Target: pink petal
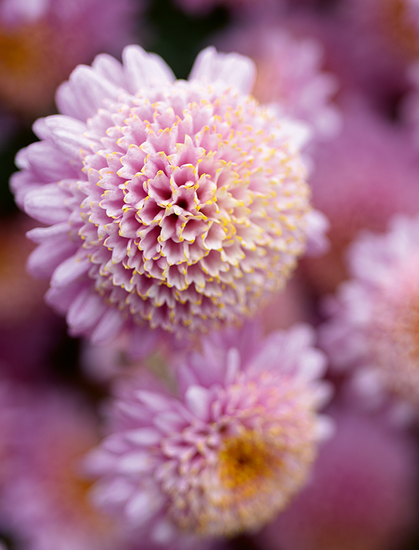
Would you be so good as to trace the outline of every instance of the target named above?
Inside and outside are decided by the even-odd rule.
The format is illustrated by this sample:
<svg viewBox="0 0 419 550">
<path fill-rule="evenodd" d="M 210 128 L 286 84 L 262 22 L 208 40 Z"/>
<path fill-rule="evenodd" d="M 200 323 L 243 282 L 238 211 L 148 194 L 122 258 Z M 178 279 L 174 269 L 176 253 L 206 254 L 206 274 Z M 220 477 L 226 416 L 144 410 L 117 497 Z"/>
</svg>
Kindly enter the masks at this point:
<svg viewBox="0 0 419 550">
<path fill-rule="evenodd" d="M 89 332 L 92 327 L 96 325 L 105 312 L 107 308 L 106 304 L 102 300 L 100 296 L 93 290 L 89 286 L 80 292 L 69 308 L 67 316 L 67 321 L 72 333 L 77 335 Z"/>
<path fill-rule="evenodd" d="M 148 54 L 139 46 L 133 45 L 125 48 L 122 54 L 129 91 L 135 95 L 141 88 L 174 82 L 175 78 L 171 70 L 161 58 L 154 54 Z"/>
<path fill-rule="evenodd" d="M 119 310 L 115 309 L 109 309 L 104 315 L 93 332 L 91 336 L 91 341 L 96 344 L 103 344 L 108 342 L 119 334 L 124 324 L 124 320 Z"/>
<path fill-rule="evenodd" d="M 200 52 L 196 59 L 188 80 L 200 80 L 207 84 L 213 83 L 217 81 L 221 81 L 227 85 L 231 85 L 246 94 L 251 93 L 255 81 L 256 73 L 255 64 L 251 59 L 235 53 L 228 54 L 218 53 L 214 47 L 209 47 Z"/>
<path fill-rule="evenodd" d="M 85 274 L 91 265 L 91 263 L 88 259 L 78 260 L 75 254 L 60 264 L 54 272 L 51 279 L 51 287 L 64 287 L 74 282 Z"/>
<path fill-rule="evenodd" d="M 86 124 L 75 119 L 64 115 L 55 115 L 42 119 L 38 119 L 33 126 L 33 131 L 42 139 L 48 139 L 54 142 L 58 149 L 73 159 L 80 160 L 80 150 L 90 150 L 90 142 L 82 136 L 86 130 Z"/>
<path fill-rule="evenodd" d="M 187 389 L 185 395 L 185 399 L 186 403 L 189 408 L 198 418 L 202 420 L 207 421 L 209 417 L 209 407 L 211 399 L 211 396 L 209 391 L 201 386 L 192 386 Z"/>
<path fill-rule="evenodd" d="M 73 117 L 81 121 L 85 121 L 94 115 L 100 107 L 103 107 L 103 100 L 107 98 L 116 98 L 118 94 L 118 88 L 92 68 L 81 65 L 76 68 L 71 75 L 69 82 L 64 83 L 57 91 L 56 98 L 56 102 L 59 109 L 63 114 Z"/>
<path fill-rule="evenodd" d="M 32 217 L 41 222 L 48 224 L 55 224 L 68 220 L 69 215 L 69 211 L 65 205 L 65 200 L 69 197 L 57 184 L 51 183 L 43 186 L 43 187 L 27 193 L 24 200 L 24 207 L 26 212 Z"/>
</svg>

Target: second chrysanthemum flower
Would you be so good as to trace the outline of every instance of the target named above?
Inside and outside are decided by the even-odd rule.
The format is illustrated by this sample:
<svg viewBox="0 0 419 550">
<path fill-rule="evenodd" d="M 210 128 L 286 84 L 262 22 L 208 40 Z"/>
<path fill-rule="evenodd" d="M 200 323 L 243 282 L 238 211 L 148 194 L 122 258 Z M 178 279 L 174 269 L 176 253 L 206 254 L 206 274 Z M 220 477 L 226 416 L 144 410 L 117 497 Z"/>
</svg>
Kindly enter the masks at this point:
<svg viewBox="0 0 419 550">
<path fill-rule="evenodd" d="M 118 389 L 118 398 L 110 411 L 111 434 L 90 457 L 90 466 L 101 478 L 95 490 L 96 503 L 124 519 L 141 541 L 172 543 L 176 540 L 183 549 L 189 541 L 195 549 L 201 537 L 204 541 L 219 536 L 228 536 L 260 528 L 285 508 L 293 496 L 305 485 L 315 457 L 319 440 L 329 432 L 329 422 L 317 412 L 329 395 L 329 385 L 319 379 L 325 368 L 325 356 L 311 346 L 315 334 L 309 327 L 297 326 L 287 332 L 276 332 L 263 342 L 248 331 L 243 334 L 241 350 L 233 346 L 240 346 L 239 337 L 226 338 L 217 335 L 203 341 L 204 353 L 193 355 L 176 368 L 173 381 L 178 391 L 171 392 L 156 380 L 147 378 L 144 372 Z"/>
</svg>

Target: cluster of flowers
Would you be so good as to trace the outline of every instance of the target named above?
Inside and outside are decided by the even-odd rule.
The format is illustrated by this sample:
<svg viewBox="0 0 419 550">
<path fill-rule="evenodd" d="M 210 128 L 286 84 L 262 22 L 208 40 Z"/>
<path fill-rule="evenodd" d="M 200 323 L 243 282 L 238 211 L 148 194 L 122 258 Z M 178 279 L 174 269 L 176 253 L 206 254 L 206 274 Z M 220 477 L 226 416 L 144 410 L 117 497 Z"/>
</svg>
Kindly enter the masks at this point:
<svg viewBox="0 0 419 550">
<path fill-rule="evenodd" d="M 14 215 L 1 224 L 0 256 L 0 548 L 31 550 L 221 550 L 254 547 L 260 550 L 403 550 L 416 532 L 419 399 L 419 4 L 416 0 L 284 0 L 276 2 L 179 0 L 169 7 L 189 22 L 203 20 L 216 6 L 230 17 L 226 29 L 210 38 L 223 53 L 211 46 L 200 51 L 187 80 L 177 79 L 162 58 L 130 43 L 135 19 L 147 26 L 146 6 L 129 1 L 0 0 L 0 101 L 6 117 L 25 119 L 49 113 L 53 90 L 62 79 L 55 96 L 58 113 L 37 119 L 32 128 L 39 140 L 19 151 L 10 184 L 17 206 L 36 222 Z M 77 351 L 63 331 L 78 339 Z"/>
</svg>

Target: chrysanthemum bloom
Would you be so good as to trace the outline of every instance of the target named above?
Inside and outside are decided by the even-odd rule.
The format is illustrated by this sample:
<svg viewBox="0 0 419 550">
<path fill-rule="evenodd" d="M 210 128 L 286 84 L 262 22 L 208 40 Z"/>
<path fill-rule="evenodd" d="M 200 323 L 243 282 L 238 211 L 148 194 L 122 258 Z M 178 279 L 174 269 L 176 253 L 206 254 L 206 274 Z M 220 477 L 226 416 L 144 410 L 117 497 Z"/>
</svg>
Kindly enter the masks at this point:
<svg viewBox="0 0 419 550">
<path fill-rule="evenodd" d="M 417 184 L 419 169 L 418 157 L 408 132 L 381 119 L 367 107 L 357 102 L 347 102 L 344 111 L 343 131 L 337 138 L 317 147 L 314 156 L 314 168 L 310 181 L 313 191 L 313 204 L 326 214 L 330 222 L 329 238 L 331 243 L 330 251 L 322 257 L 304 260 L 303 270 L 311 286 L 319 293 L 334 292 L 338 284 L 348 277 L 343 252 L 361 229 L 385 230 L 389 220 L 396 213 L 415 214 L 419 208 L 419 188 Z"/>
<path fill-rule="evenodd" d="M 331 317 L 321 330 L 321 344 L 328 352 L 334 365 L 342 369 L 352 367 L 373 374 L 375 379 L 387 389 L 415 405 L 419 404 L 419 286 L 417 274 L 419 266 L 419 219 L 400 216 L 392 220 L 389 231 L 385 234 L 363 233 L 349 249 L 349 267 L 352 279 L 340 285 L 335 300 L 330 300 L 328 307 Z"/>
<path fill-rule="evenodd" d="M 278 25 L 272 25 L 264 21 L 259 25 L 249 24 L 236 30 L 229 29 L 225 37 L 220 39 L 222 46 L 252 57 L 256 63 L 257 75 L 254 91 L 254 96 L 263 103 L 277 102 L 283 114 L 306 121 L 312 128 L 318 137 L 332 137 L 338 132 L 340 125 L 340 113 L 331 100 L 338 88 L 338 81 L 333 75 L 322 71 L 323 51 L 320 43 L 314 39 L 296 37 L 289 31 Z"/>
<path fill-rule="evenodd" d="M 170 70 L 159 57 L 132 45 L 123 51 L 124 66 L 109 56 L 97 56 L 92 68 L 80 66 L 57 92 L 57 102 L 62 114 L 37 121 L 33 129 L 42 140 L 19 152 L 16 163 L 23 170 L 12 178 L 12 188 L 25 211 L 50 227 L 34 230 L 29 236 L 40 245 L 28 262 L 34 275 L 52 275 L 47 301 L 66 315 L 72 333 L 90 336 L 96 341 L 106 341 L 125 326 L 145 324 L 177 332 L 193 333 L 236 322 L 253 313 L 262 300 L 282 287 L 306 247 L 306 234 L 316 237 L 318 215 L 309 205 L 309 192 L 298 147 L 306 128 L 276 119 L 249 95 L 255 70 L 251 61 L 235 54 L 222 55 L 209 48 L 199 55 L 189 81 L 175 81 Z"/>
<path fill-rule="evenodd" d="M 102 52 L 118 53 L 122 47 L 131 41 L 133 26 L 134 0 L 86 0 L 82 2 L 67 2 L 60 0 L 35 0 L 31 1 L 11 0 L 3 0 L 0 4 L 0 100 L 4 108 L 22 115 L 33 117 L 44 113 L 52 108 L 54 92 L 57 86 L 67 77 L 77 64 L 91 61 L 95 54 Z"/>
<path fill-rule="evenodd" d="M 417 502 L 415 489 L 417 481 L 417 450 L 412 439 L 403 433 L 389 428 L 381 418 L 355 414 L 351 411 L 343 409 L 333 415 L 336 422 L 336 435 L 321 448 L 309 484 L 296 498 L 289 508 L 262 532 L 258 541 L 265 550 L 386 550 L 404 547 L 403 542 L 413 527 L 417 512 Z"/>
<path fill-rule="evenodd" d="M 208 538 L 233 535 L 248 530 L 256 530 L 286 507 L 289 501 L 305 484 L 316 453 L 318 441 L 330 429 L 327 420 L 317 414 L 317 410 L 329 393 L 329 387 L 318 379 L 325 367 L 325 357 L 311 346 L 314 334 L 308 326 L 299 325 L 287 332 L 274 333 L 258 347 L 249 329 L 239 334 L 225 334 L 203 340 L 203 353 L 193 355 L 178 368 L 173 382 L 179 391 L 176 396 L 158 385 L 157 381 L 146 383 L 141 377 L 132 379 L 119 392 L 119 396 L 110 412 L 112 433 L 90 457 L 90 466 L 102 476 L 94 490 L 94 497 L 99 506 L 124 517 L 138 537 L 167 543 L 178 540 L 182 547 L 188 541 L 195 545 L 200 544 L 196 537 Z"/>
<path fill-rule="evenodd" d="M 83 475 L 81 461 L 84 454 L 98 442 L 98 434 L 94 416 L 82 400 L 58 391 L 38 387 L 34 389 L 16 390 L 19 394 L 15 404 L 13 420 L 14 438 L 12 442 L 12 454 L 13 468 L 9 468 L 9 474 L 3 488 L 1 522 L 15 537 L 21 547 L 31 550 L 110 550 L 126 548 L 116 521 L 92 506 L 88 494 L 92 482 Z"/>
</svg>

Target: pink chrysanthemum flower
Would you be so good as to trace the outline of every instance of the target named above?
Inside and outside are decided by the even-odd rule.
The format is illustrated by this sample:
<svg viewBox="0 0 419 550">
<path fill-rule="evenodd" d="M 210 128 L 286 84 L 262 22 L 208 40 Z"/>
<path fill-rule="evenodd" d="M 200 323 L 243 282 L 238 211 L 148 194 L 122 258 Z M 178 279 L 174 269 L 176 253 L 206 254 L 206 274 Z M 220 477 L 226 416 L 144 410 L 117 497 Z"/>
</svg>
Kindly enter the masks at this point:
<svg viewBox="0 0 419 550">
<path fill-rule="evenodd" d="M 262 300 L 282 287 L 306 247 L 306 233 L 321 233 L 324 228 L 316 228 L 319 214 L 311 210 L 305 170 L 297 147 L 306 134 L 300 125 L 276 119 L 249 95 L 255 70 L 251 61 L 236 54 L 223 55 L 210 48 L 199 54 L 189 81 L 175 81 L 171 71 L 160 58 L 134 45 L 123 50 L 124 65 L 107 56 L 98 56 L 91 67 L 79 66 L 57 92 L 57 102 L 62 114 L 37 121 L 33 129 L 42 140 L 19 152 L 16 163 L 23 170 L 11 179 L 17 200 L 27 213 L 50 227 L 33 230 L 29 236 L 40 245 L 29 261 L 32 274 L 52 276 L 48 302 L 66 314 L 71 333 L 89 335 L 96 341 L 106 341 L 124 326 L 147 324 L 171 331 L 191 333 L 239 321 L 243 316 L 252 315 Z"/>
<path fill-rule="evenodd" d="M 133 30 L 133 17 L 135 5 L 133 0 L 86 0 L 82 1 L 48 0 L 1 0 L 0 5 L 0 100 L 5 108 L 18 114 L 32 117 L 52 109 L 53 97 L 56 87 L 67 77 L 77 64 L 90 62 L 95 55 L 101 52 L 118 53 L 122 47 L 131 41 Z M 141 6 L 140 0 L 136 6 Z"/>
<path fill-rule="evenodd" d="M 91 504 L 88 494 L 92 481 L 83 474 L 81 462 L 84 454 L 97 444 L 99 437 L 94 415 L 82 400 L 61 392 L 38 387 L 36 391 L 14 387 L 15 396 L 12 421 L 13 433 L 10 444 L 10 467 L 3 487 L 1 522 L 16 537 L 20 547 L 33 550 L 108 550 L 128 548 L 116 521 L 108 515 L 98 510 Z"/>
<path fill-rule="evenodd" d="M 188 540 L 196 545 L 198 535 L 203 538 L 234 535 L 245 530 L 255 530 L 274 517 L 305 484 L 314 459 L 319 438 L 328 430 L 328 422 L 316 413 L 329 392 L 329 387 L 318 379 L 325 367 L 325 357 L 312 347 L 313 331 L 302 324 L 286 332 L 274 333 L 258 347 L 253 344 L 252 334 L 246 331 L 240 335 L 228 334 L 203 340 L 203 354 L 195 354 L 178 368 L 174 382 L 178 389 L 177 397 L 155 383 L 147 387 L 141 378 L 133 379 L 122 389 L 110 413 L 113 433 L 90 458 L 90 466 L 103 476 L 94 490 L 96 502 L 107 510 L 122 514 L 138 535 L 167 542 L 180 538 L 182 543 Z"/>
<path fill-rule="evenodd" d="M 387 234 L 362 233 L 349 249 L 349 266 L 352 279 L 344 283 L 339 287 L 336 299 L 331 299 L 327 305 L 331 318 L 321 329 L 321 344 L 328 352 L 335 367 L 359 369 L 357 375 L 365 379 L 367 372 L 370 381 L 374 379 L 378 387 L 383 387 L 415 405 L 419 403 L 419 287 L 417 274 L 419 266 L 419 219 L 400 216 L 393 219 Z"/>
<path fill-rule="evenodd" d="M 287 30 L 277 25 L 267 25 L 266 21 L 256 25 L 247 25 L 234 31 L 230 29 L 221 43 L 224 48 L 232 49 L 253 58 L 257 68 L 257 77 L 253 93 L 257 99 L 263 103 L 277 102 L 283 114 L 306 121 L 313 129 L 317 137 L 332 137 L 338 132 L 340 125 L 340 113 L 331 100 L 338 88 L 337 79 L 331 74 L 322 71 L 323 51 L 320 43 L 314 39 L 295 37 Z"/>
<path fill-rule="evenodd" d="M 417 513 L 417 506 L 415 489 L 417 481 L 417 449 L 412 439 L 407 434 L 389 428 L 383 418 L 357 414 L 350 410 L 341 409 L 332 414 L 336 424 L 336 435 L 321 447 L 309 484 L 296 498 L 289 508 L 262 532 L 258 541 L 265 550 L 386 550 L 404 547 L 403 543 L 413 526 Z"/>
</svg>

